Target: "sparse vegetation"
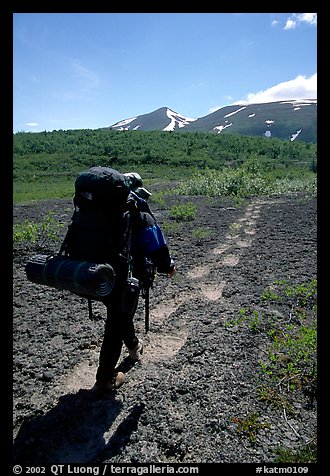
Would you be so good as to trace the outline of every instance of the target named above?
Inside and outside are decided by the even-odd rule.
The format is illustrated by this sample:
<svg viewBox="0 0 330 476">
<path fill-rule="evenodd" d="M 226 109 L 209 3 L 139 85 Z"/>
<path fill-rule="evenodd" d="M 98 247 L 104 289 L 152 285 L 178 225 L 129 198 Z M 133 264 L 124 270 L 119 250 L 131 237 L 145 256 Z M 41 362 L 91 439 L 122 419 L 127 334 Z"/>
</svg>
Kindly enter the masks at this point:
<svg viewBox="0 0 330 476">
<path fill-rule="evenodd" d="M 317 463 L 317 444 L 313 441 L 302 446 L 301 450 L 295 451 L 288 449 L 278 448 L 275 453 L 276 455 L 273 463 L 290 463 L 288 464 L 297 463 Z"/>
<path fill-rule="evenodd" d="M 175 220 L 178 221 L 192 221 L 195 219 L 197 211 L 197 206 L 190 202 L 184 202 L 186 203 L 173 205 L 170 210 L 170 217 Z"/>
<path fill-rule="evenodd" d="M 288 391 L 302 390 L 312 402 L 316 395 L 317 361 L 317 279 L 292 286 L 288 284 L 286 280 L 276 280 L 273 289 L 266 289 L 261 296 L 264 302 L 281 305 L 281 309 L 285 309 L 286 313 L 281 312 L 275 313 L 273 309 L 263 311 L 241 309 L 238 317 L 228 322 L 227 325 L 244 325 L 253 332 L 263 332 L 267 337 L 268 344 L 263 351 L 265 358 L 260 360 L 261 382 L 260 399 L 270 401 L 272 395 L 276 401 L 277 391 L 273 392 L 275 388 L 281 388 Z"/>
<path fill-rule="evenodd" d="M 256 395 L 258 400 L 266 405 L 283 412 L 284 418 L 295 413 L 294 404 L 298 394 L 305 399 L 306 405 L 312 408 L 317 394 L 317 279 L 291 286 L 286 280 L 276 280 L 272 287 L 265 289 L 261 297 L 264 303 L 271 306 L 263 311 L 250 309 L 240 309 L 238 317 L 227 321 L 226 326 L 239 326 L 259 336 L 258 344 L 263 356 L 259 361 L 260 369 L 258 378 Z M 316 447 L 307 447 L 300 452 L 295 453 L 282 449 L 278 449 L 276 462 L 312 462 L 316 460 Z M 257 418 L 238 418 L 234 421 L 239 425 L 239 431 L 249 437 L 251 441 L 255 440 Z M 274 309 L 274 305 L 279 307 L 281 311 Z"/>
<path fill-rule="evenodd" d="M 270 428 L 270 424 L 267 422 L 260 422 L 260 415 L 256 413 L 251 413 L 244 417 L 233 417 L 232 421 L 237 425 L 237 430 L 239 434 L 248 438 L 251 443 L 255 444 L 258 432 L 262 429 Z"/>
<path fill-rule="evenodd" d="M 58 239 L 58 235 L 59 231 L 63 228 L 64 224 L 59 222 L 55 217 L 54 212 L 50 211 L 42 217 L 38 223 L 35 223 L 29 220 L 26 220 L 22 223 L 18 223 L 14 224 L 13 229 L 13 242 L 16 243 L 22 242 L 33 243 L 39 243 L 40 246 L 47 240 L 56 242 Z"/>
<path fill-rule="evenodd" d="M 202 227 L 197 227 L 199 228 L 195 228 L 192 232 L 192 236 L 194 240 L 195 239 L 199 242 L 201 242 L 203 240 L 204 240 L 212 235 L 212 230 L 208 229 L 210 228 Z"/>
</svg>

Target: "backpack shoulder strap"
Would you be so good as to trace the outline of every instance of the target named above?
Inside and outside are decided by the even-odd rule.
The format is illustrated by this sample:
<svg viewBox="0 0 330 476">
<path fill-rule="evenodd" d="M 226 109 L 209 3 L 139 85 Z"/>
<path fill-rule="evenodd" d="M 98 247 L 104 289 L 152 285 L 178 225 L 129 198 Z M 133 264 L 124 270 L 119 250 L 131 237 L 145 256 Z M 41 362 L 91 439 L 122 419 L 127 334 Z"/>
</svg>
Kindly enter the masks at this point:
<svg viewBox="0 0 330 476">
<path fill-rule="evenodd" d="M 132 240 L 133 226 L 140 217 L 138 206 L 136 199 L 136 195 L 131 191 L 128 196 L 125 209 L 123 215 L 123 229 L 121 251 L 121 256 L 125 258 L 128 262 L 132 261 L 131 251 L 132 245 Z"/>
</svg>

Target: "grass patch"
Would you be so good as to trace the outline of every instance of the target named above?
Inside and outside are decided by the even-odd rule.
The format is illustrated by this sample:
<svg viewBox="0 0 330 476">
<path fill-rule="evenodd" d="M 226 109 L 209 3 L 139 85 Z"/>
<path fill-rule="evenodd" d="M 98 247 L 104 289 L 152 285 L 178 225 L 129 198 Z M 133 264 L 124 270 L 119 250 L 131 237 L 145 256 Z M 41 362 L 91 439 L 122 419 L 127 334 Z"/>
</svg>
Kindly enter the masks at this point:
<svg viewBox="0 0 330 476">
<path fill-rule="evenodd" d="M 185 203 L 173 205 L 170 210 L 169 214 L 171 218 L 177 221 L 193 221 L 196 217 L 197 212 L 197 208 L 196 205 L 191 202 L 185 202 Z"/>
<path fill-rule="evenodd" d="M 13 203 L 26 203 L 35 200 L 43 200 L 63 198 L 72 198 L 74 193 L 74 187 L 75 177 L 67 178 L 54 177 L 50 178 L 46 178 L 29 182 L 14 182 L 13 197 Z"/>
<path fill-rule="evenodd" d="M 200 243 L 204 240 L 209 237 L 213 234 L 213 231 L 206 227 L 202 226 L 202 227 L 195 228 L 192 232 L 192 238 L 196 240 L 196 241 Z"/>
<path fill-rule="evenodd" d="M 13 243 L 16 244 L 24 242 L 33 244 L 38 243 L 40 247 L 47 241 L 57 241 L 60 230 L 63 228 L 64 224 L 59 222 L 55 217 L 54 211 L 50 211 L 42 217 L 38 223 L 35 223 L 29 220 L 26 220 L 22 223 L 14 224 L 13 229 Z"/>
<path fill-rule="evenodd" d="M 315 442 L 312 442 L 305 445 L 300 449 L 298 451 L 294 451 L 290 449 L 286 449 L 280 448 L 276 449 L 275 454 L 276 455 L 274 461 L 276 463 L 307 463 L 317 463 L 317 446 Z"/>
</svg>

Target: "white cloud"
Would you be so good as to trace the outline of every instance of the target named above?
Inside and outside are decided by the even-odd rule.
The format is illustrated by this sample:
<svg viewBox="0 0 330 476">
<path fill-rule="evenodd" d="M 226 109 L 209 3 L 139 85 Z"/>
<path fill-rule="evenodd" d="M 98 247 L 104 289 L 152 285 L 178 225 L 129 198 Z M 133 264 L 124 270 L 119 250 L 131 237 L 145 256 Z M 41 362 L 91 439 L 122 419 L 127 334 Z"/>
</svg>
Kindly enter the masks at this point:
<svg viewBox="0 0 330 476">
<path fill-rule="evenodd" d="M 317 25 L 317 13 L 302 13 L 298 14 L 294 14 L 290 17 L 288 18 L 284 27 L 285 30 L 293 29 L 297 27 L 298 25 L 302 23 L 306 23 L 312 25 Z"/>
<path fill-rule="evenodd" d="M 34 122 L 31 122 L 24 124 L 29 127 L 34 127 L 38 126 L 38 123 Z"/>
<path fill-rule="evenodd" d="M 308 78 L 301 75 L 297 76 L 295 79 L 280 83 L 266 90 L 248 94 L 246 99 L 240 101 L 236 101 L 235 104 L 243 104 L 264 103 L 284 100 L 317 99 L 317 73 Z"/>
<path fill-rule="evenodd" d="M 296 26 L 296 22 L 294 20 L 290 19 L 288 19 L 284 28 L 285 30 L 294 29 Z"/>
<path fill-rule="evenodd" d="M 305 22 L 312 25 L 316 25 L 317 23 L 317 13 L 303 13 L 301 14 L 297 14 L 298 21 L 301 22 Z"/>
</svg>

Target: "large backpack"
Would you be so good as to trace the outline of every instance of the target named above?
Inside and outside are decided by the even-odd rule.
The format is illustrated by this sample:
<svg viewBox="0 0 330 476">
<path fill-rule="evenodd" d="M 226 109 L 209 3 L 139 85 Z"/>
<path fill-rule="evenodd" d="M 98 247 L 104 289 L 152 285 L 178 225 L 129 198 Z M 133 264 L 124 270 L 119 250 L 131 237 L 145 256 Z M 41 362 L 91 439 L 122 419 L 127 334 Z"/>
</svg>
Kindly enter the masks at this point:
<svg viewBox="0 0 330 476">
<path fill-rule="evenodd" d="M 122 251 L 123 243 L 123 235 L 125 231 L 125 225 L 124 215 L 130 190 L 130 182 L 129 177 L 113 169 L 106 167 L 93 167 L 78 176 L 75 182 L 74 211 L 65 239 L 62 245 L 61 252 L 73 259 L 101 263 L 114 261 Z"/>
<path fill-rule="evenodd" d="M 154 277 L 155 268 L 143 253 L 139 253 L 139 258 L 134 260 L 132 255 L 133 247 L 132 230 L 134 226 L 138 228 L 143 225 L 140 213 L 147 210 L 151 212 L 145 200 L 141 198 L 131 190 L 140 190 L 143 194 L 151 195 L 144 189 L 139 187 L 143 182 L 137 173 L 123 174 L 113 169 L 106 167 L 93 167 L 78 176 L 75 182 L 74 204 L 75 208 L 68 230 L 60 251 L 74 260 L 81 260 L 99 263 L 108 263 L 114 267 L 117 283 L 122 286 L 122 300 L 121 308 L 123 312 L 134 313 L 137 305 L 139 290 L 142 289 L 142 295 L 146 301 L 146 332 L 148 328 L 148 303 L 149 289 L 152 285 Z M 88 297 L 89 313 L 92 318 L 91 297 Z"/>
</svg>

